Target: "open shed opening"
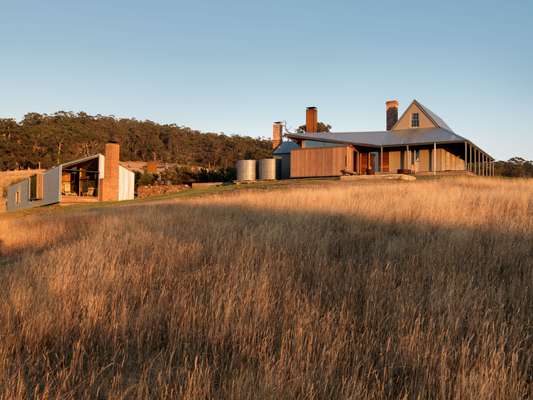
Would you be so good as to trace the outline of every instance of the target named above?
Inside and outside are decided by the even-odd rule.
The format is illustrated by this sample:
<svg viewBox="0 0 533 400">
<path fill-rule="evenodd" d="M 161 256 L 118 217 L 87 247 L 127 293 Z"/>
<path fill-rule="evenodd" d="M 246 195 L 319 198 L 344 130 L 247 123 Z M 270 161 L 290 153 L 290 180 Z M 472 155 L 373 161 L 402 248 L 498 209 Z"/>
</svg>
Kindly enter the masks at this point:
<svg viewBox="0 0 533 400">
<path fill-rule="evenodd" d="M 61 192 L 62 196 L 69 198 L 75 197 L 98 198 L 98 192 L 99 188 L 98 184 L 99 180 L 99 161 L 97 157 L 92 159 L 83 161 L 73 164 L 64 165 L 62 169 L 62 179 Z"/>
</svg>

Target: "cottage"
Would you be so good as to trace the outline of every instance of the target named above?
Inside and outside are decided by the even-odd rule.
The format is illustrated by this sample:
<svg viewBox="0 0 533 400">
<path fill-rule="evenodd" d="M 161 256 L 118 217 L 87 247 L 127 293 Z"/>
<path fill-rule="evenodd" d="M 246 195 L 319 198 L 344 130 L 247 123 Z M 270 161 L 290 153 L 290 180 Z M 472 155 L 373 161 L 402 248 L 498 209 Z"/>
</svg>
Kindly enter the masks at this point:
<svg viewBox="0 0 533 400">
<path fill-rule="evenodd" d="M 318 132 L 317 108 L 307 107 L 305 132 L 287 132 L 283 135 L 283 126 L 281 122 L 275 122 L 273 126 L 273 155 L 280 159 L 286 170 L 286 177 L 296 178 L 337 176 L 348 174 L 398 173 L 421 174 L 468 173 L 485 176 L 494 175 L 494 158 L 466 138 L 457 134 L 438 116 L 415 99 L 398 119 L 398 100 L 386 101 L 386 130 L 370 132 Z M 283 141 L 283 136 L 290 141 Z"/>
<path fill-rule="evenodd" d="M 105 155 L 98 154 L 62 164 L 9 186 L 7 190 L 7 210 L 9 211 L 36 207 L 58 203 L 69 203 L 130 200 L 134 198 L 134 173 L 120 165 L 119 161 L 120 147 L 118 143 L 110 142 L 105 145 Z"/>
</svg>

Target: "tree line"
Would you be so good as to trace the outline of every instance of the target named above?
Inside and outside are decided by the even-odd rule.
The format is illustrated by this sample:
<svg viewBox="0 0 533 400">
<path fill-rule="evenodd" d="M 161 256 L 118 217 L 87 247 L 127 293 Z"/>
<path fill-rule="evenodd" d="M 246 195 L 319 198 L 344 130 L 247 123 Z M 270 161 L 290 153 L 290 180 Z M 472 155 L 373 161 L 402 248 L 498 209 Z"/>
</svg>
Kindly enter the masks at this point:
<svg viewBox="0 0 533 400">
<path fill-rule="evenodd" d="M 526 160 L 520 157 L 515 157 L 505 161 L 497 161 L 495 164 L 495 175 L 509 177 L 533 177 L 533 160 Z"/>
<path fill-rule="evenodd" d="M 82 112 L 77 113 L 60 111 L 50 115 L 34 113 L 27 113 L 19 123 L 13 119 L 0 119 L 0 170 L 34 168 L 39 167 L 48 168 L 58 164 L 104 151 L 105 142 L 116 139 L 121 145 L 121 160 L 142 161 L 156 160 L 194 166 L 200 166 L 211 169 L 232 167 L 236 160 L 246 158 L 263 158 L 271 156 L 271 144 L 270 140 L 213 133 L 202 133 L 187 127 L 170 124 L 159 124 L 148 120 L 142 121 L 131 118 L 117 118 L 113 116 L 93 115 Z"/>
</svg>

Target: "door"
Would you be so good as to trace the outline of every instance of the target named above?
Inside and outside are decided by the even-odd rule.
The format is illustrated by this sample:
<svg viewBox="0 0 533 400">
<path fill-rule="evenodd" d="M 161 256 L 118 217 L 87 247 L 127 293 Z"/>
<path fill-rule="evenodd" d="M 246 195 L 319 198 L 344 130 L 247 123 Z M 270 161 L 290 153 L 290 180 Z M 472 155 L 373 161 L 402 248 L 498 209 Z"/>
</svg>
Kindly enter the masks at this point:
<svg viewBox="0 0 533 400">
<path fill-rule="evenodd" d="M 420 150 L 414 150 L 413 153 L 413 169 L 415 173 L 419 171 L 420 171 Z"/>
<path fill-rule="evenodd" d="M 368 167 L 371 171 L 371 173 L 375 173 L 380 171 L 380 164 L 379 166 L 380 161 L 379 152 L 370 152 L 369 155 L 369 165 Z"/>
<path fill-rule="evenodd" d="M 360 157 L 359 156 L 360 162 L 360 174 L 362 174 L 363 175 L 367 173 L 366 171 L 368 167 L 368 153 L 359 153 Z"/>
</svg>

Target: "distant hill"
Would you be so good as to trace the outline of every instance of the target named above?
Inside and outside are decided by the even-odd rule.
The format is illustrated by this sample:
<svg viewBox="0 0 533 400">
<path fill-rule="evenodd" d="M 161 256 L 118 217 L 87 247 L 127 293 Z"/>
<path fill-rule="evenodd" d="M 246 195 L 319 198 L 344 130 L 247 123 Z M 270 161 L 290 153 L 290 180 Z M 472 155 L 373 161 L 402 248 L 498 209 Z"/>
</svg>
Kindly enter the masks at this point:
<svg viewBox="0 0 533 400">
<path fill-rule="evenodd" d="M 263 158 L 271 155 L 271 141 L 253 138 L 212 133 L 202 133 L 193 129 L 172 124 L 160 124 L 150 121 L 143 121 L 99 115 L 92 116 L 82 112 L 77 113 L 60 111 L 51 115 L 32 113 L 27 114 L 22 121 L 18 122 L 13 119 L 0 119 L 0 170 L 37 167 L 40 162 L 43 169 L 57 164 L 103 151 L 105 143 L 110 139 L 118 140 L 121 145 L 121 160 L 144 161 L 156 159 L 161 161 L 212 168 L 225 168 L 233 166 L 236 160 L 244 158 Z"/>
</svg>

